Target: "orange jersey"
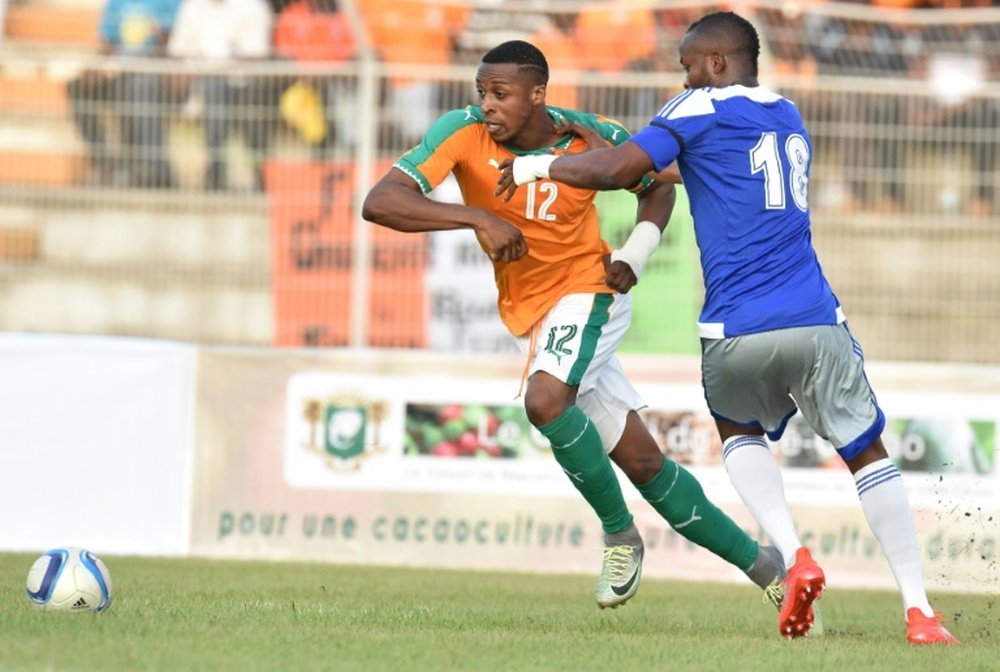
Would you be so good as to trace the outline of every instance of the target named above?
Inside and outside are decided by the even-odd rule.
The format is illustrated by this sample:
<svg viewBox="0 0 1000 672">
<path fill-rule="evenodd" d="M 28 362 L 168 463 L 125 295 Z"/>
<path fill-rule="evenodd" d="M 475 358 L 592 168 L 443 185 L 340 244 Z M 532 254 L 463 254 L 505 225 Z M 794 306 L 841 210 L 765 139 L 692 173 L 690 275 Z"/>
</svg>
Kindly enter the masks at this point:
<svg viewBox="0 0 1000 672">
<path fill-rule="evenodd" d="M 419 144 L 396 161 L 394 166 L 414 179 L 426 195 L 452 173 L 456 176 L 466 206 L 483 208 L 519 228 L 528 246 L 528 255 L 515 262 L 494 264 L 500 318 L 515 337 L 524 334 L 563 296 L 574 293 L 614 293 L 606 284 L 602 256 L 611 250 L 601 237 L 597 210 L 594 201 L 596 191 L 545 180 L 520 186 L 509 203 L 495 195 L 501 162 L 516 155 L 579 152 L 586 148 L 586 143 L 574 134 L 565 136 L 553 146 L 528 152 L 509 148 L 494 141 L 485 128 L 479 106 L 449 111 L 436 121 Z M 564 118 L 596 130 L 609 142 L 619 144 L 629 137 L 628 131 L 618 122 L 599 116 L 549 106 L 548 111 L 555 121 Z M 652 182 L 645 178 L 635 189 L 642 190 Z"/>
</svg>

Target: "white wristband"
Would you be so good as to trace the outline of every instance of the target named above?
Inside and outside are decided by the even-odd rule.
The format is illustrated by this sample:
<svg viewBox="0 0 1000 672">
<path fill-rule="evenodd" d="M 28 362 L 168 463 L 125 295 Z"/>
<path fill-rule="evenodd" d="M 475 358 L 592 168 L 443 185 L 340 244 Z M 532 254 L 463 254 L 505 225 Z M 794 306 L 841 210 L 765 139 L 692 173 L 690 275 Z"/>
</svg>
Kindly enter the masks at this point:
<svg viewBox="0 0 1000 672">
<path fill-rule="evenodd" d="M 512 167 L 512 176 L 516 185 L 521 185 L 541 179 L 549 179 L 549 168 L 551 164 L 558 156 L 547 154 L 545 155 L 529 155 L 516 157 L 513 162 Z"/>
<path fill-rule="evenodd" d="M 622 260 L 629 265 L 638 280 L 645 265 L 649 258 L 659 245 L 662 233 L 658 226 L 650 221 L 642 221 L 637 223 L 623 246 L 618 250 L 613 251 L 610 258 L 612 262 Z"/>
</svg>

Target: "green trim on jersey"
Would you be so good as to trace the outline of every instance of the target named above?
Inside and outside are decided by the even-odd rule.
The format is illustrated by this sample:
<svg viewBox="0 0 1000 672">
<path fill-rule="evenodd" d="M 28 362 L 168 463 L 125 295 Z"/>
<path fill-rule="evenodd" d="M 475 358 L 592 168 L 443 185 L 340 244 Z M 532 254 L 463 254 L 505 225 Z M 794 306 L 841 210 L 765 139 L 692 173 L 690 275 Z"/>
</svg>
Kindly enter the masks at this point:
<svg viewBox="0 0 1000 672">
<path fill-rule="evenodd" d="M 614 294 L 596 294 L 591 312 L 585 325 L 581 339 L 579 356 L 573 365 L 566 381 L 567 385 L 574 386 L 580 383 L 593 358 L 603 327 L 608 323 L 610 316 L 609 309 L 614 299 Z"/>
<path fill-rule="evenodd" d="M 451 135 L 472 124 L 482 123 L 483 119 L 481 109 L 473 104 L 464 108 L 452 110 L 439 117 L 432 125 L 425 135 L 422 141 L 398 159 L 393 165 L 408 175 L 417 182 L 425 195 L 438 185 L 431 185 L 418 167 L 430 158 L 434 153 Z"/>
<path fill-rule="evenodd" d="M 628 130 L 620 124 L 608 119 L 602 120 L 597 114 L 550 106 L 547 106 L 547 112 L 556 124 L 563 120 L 596 130 L 607 141 L 615 145 L 619 145 L 631 136 Z M 555 149 L 567 149 L 575 136 L 571 134 L 567 134 L 551 145 L 533 150 L 525 150 L 504 144 L 504 148 L 517 156 L 546 154 Z"/>
</svg>

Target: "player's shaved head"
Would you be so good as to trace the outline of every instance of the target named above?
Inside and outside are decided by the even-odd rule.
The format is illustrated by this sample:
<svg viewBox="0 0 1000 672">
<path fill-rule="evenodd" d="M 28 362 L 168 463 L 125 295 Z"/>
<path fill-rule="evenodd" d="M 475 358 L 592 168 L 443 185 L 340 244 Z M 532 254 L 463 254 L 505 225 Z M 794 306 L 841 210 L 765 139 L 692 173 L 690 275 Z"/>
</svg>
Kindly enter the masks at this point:
<svg viewBox="0 0 1000 672">
<path fill-rule="evenodd" d="M 531 74 L 537 84 L 547 84 L 549 73 L 547 61 L 543 53 L 535 46 L 527 42 L 519 40 L 512 40 L 501 44 L 492 49 L 482 57 L 482 64 L 513 64 L 518 66 L 519 71 Z"/>
<path fill-rule="evenodd" d="M 760 44 L 758 33 L 751 23 L 742 17 L 732 12 L 717 12 L 708 14 L 691 24 L 686 35 L 698 44 L 731 56 L 744 57 L 753 77 L 757 75 Z"/>
</svg>

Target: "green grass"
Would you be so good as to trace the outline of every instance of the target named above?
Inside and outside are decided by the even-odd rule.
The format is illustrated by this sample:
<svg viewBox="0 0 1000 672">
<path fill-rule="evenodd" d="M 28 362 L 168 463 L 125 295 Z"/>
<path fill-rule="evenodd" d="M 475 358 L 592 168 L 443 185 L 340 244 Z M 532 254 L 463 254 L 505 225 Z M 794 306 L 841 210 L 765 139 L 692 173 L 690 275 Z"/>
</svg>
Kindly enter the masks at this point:
<svg viewBox="0 0 1000 672">
<path fill-rule="evenodd" d="M 114 602 L 104 614 L 51 613 L 35 610 L 24 595 L 24 581 L 34 555 L 0 554 L 0 670 L 280 670 L 289 672 L 307 670 L 532 670 L 634 670 L 807 671 L 816 670 L 1000 670 L 1000 596 L 935 594 L 934 605 L 950 617 L 949 627 L 964 643 L 959 647 L 912 647 L 905 642 L 899 597 L 893 592 L 829 590 L 822 601 L 827 635 L 788 642 L 777 635 L 775 610 L 761 603 L 759 591 L 750 586 L 645 580 L 636 598 L 622 609 L 601 611 L 593 604 L 591 577 L 485 573 L 325 565 L 111 557 L 105 558 L 114 579 Z"/>
</svg>

